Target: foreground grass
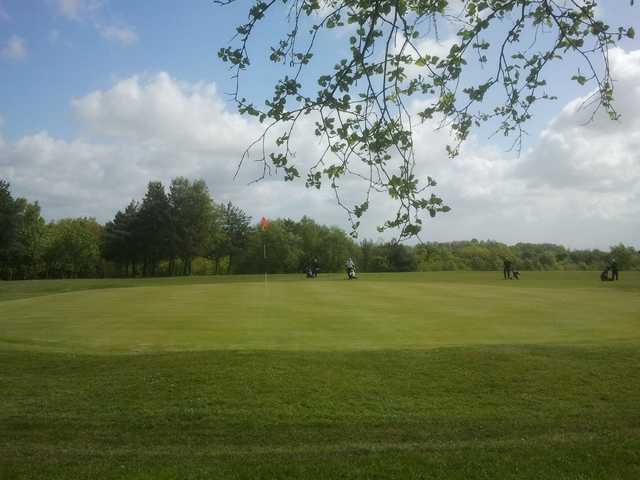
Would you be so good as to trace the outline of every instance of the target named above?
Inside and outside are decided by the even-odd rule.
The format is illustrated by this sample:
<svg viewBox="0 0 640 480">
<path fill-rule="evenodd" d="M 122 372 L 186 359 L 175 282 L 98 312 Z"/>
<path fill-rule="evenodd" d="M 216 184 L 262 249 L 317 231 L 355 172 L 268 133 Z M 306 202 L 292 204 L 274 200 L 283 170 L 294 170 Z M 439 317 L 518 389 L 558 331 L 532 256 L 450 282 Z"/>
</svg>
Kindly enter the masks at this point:
<svg viewBox="0 0 640 480">
<path fill-rule="evenodd" d="M 196 479 L 213 478 L 536 478 L 639 478 L 640 470 L 640 353 L 637 348 L 569 347 L 481 347 L 410 352 L 406 351 L 353 352 L 214 352 L 103 356 L 6 352 L 0 356 L 0 372 L 4 396 L 0 419 L 4 431 L 0 443 L 0 473 L 6 478 Z"/>
<path fill-rule="evenodd" d="M 260 277 L 0 283 L 0 479 L 147 479 L 272 478 L 599 479 L 640 479 L 640 275 L 627 273 L 619 283 L 601 284 L 593 273 L 527 273 L 521 282 L 505 282 L 495 273 L 371 275 L 350 283 L 335 275 L 308 282 L 294 276 L 272 277 L 266 287 Z"/>
</svg>

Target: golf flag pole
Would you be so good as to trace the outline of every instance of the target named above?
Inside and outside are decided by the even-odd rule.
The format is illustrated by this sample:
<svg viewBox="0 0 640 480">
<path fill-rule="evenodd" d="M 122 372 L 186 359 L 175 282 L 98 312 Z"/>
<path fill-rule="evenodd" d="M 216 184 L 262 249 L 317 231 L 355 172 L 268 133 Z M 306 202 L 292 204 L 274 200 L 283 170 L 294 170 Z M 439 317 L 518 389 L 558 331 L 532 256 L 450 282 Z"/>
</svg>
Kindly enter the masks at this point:
<svg viewBox="0 0 640 480">
<path fill-rule="evenodd" d="M 267 264 L 266 259 L 267 261 L 266 246 L 265 233 L 268 229 L 270 225 L 269 221 L 266 217 L 262 217 L 259 225 L 263 233 L 262 237 L 263 239 L 263 255 L 264 271 L 265 287 L 267 282 Z"/>
</svg>

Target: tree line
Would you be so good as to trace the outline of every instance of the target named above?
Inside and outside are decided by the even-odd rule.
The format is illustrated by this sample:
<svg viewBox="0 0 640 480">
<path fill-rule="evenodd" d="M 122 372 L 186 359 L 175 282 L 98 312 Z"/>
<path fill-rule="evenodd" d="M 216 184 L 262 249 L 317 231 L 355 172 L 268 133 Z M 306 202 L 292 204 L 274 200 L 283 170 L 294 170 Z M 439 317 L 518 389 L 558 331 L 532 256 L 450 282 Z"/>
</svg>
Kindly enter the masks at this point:
<svg viewBox="0 0 640 480">
<path fill-rule="evenodd" d="M 499 270 L 507 258 L 520 270 L 600 270 L 613 255 L 621 269 L 640 269 L 640 252 L 630 246 L 618 245 L 606 252 L 599 250 L 571 250 L 559 245 L 522 243 L 510 246 L 499 242 L 474 240 L 443 243 L 426 243 L 413 246 L 392 242 L 356 241 L 340 228 L 320 224 L 306 216 L 297 221 L 290 219 L 274 219 L 265 231 L 242 209 L 231 203 L 218 203 L 214 201 L 204 181 L 177 177 L 166 187 L 160 182 L 149 182 L 144 198 L 129 203 L 103 226 L 91 217 L 66 218 L 50 222 L 44 221 L 39 203 L 12 196 L 8 181 L 0 179 L 0 279 L 12 279 L 166 276 L 201 274 L 288 273 L 302 272 L 316 258 L 323 272 L 342 271 L 347 258 L 352 257 L 362 272 L 428 271 L 449 270 Z"/>
</svg>

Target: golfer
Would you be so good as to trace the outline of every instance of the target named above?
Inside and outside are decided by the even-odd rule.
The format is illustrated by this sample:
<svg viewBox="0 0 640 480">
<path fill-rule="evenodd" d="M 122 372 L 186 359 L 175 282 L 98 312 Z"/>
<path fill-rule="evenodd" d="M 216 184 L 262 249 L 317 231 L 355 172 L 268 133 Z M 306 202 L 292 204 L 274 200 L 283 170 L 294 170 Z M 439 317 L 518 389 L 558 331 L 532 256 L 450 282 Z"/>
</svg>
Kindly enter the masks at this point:
<svg viewBox="0 0 640 480">
<path fill-rule="evenodd" d="M 354 261 L 350 256 L 345 263 L 346 272 L 349 279 L 351 279 L 356 278 L 356 274 Z"/>
<path fill-rule="evenodd" d="M 504 279 L 511 279 L 512 265 L 511 261 L 510 260 L 505 258 L 504 260 L 504 264 L 503 271 Z"/>
<path fill-rule="evenodd" d="M 618 266 L 616 261 L 615 258 L 612 258 L 609 267 L 611 271 L 611 280 L 619 280 L 619 275 Z"/>
</svg>

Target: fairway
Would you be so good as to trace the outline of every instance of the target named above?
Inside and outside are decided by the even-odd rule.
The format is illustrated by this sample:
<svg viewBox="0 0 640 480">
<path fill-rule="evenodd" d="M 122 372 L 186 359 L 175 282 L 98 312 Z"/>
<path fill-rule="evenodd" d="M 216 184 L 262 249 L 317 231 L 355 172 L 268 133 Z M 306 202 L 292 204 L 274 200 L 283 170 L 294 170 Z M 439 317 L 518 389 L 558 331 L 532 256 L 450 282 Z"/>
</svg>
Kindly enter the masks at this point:
<svg viewBox="0 0 640 480">
<path fill-rule="evenodd" d="M 370 274 L 351 282 L 336 274 L 309 281 L 299 276 L 202 277 L 146 280 L 79 280 L 0 283 L 0 377 L 3 399 L 0 414 L 0 478 L 563 478 L 640 478 L 640 273 L 624 272 L 621 282 L 600 282 L 595 272 L 524 272 L 521 281 L 503 281 L 499 272 L 444 272 L 440 273 Z"/>
</svg>

